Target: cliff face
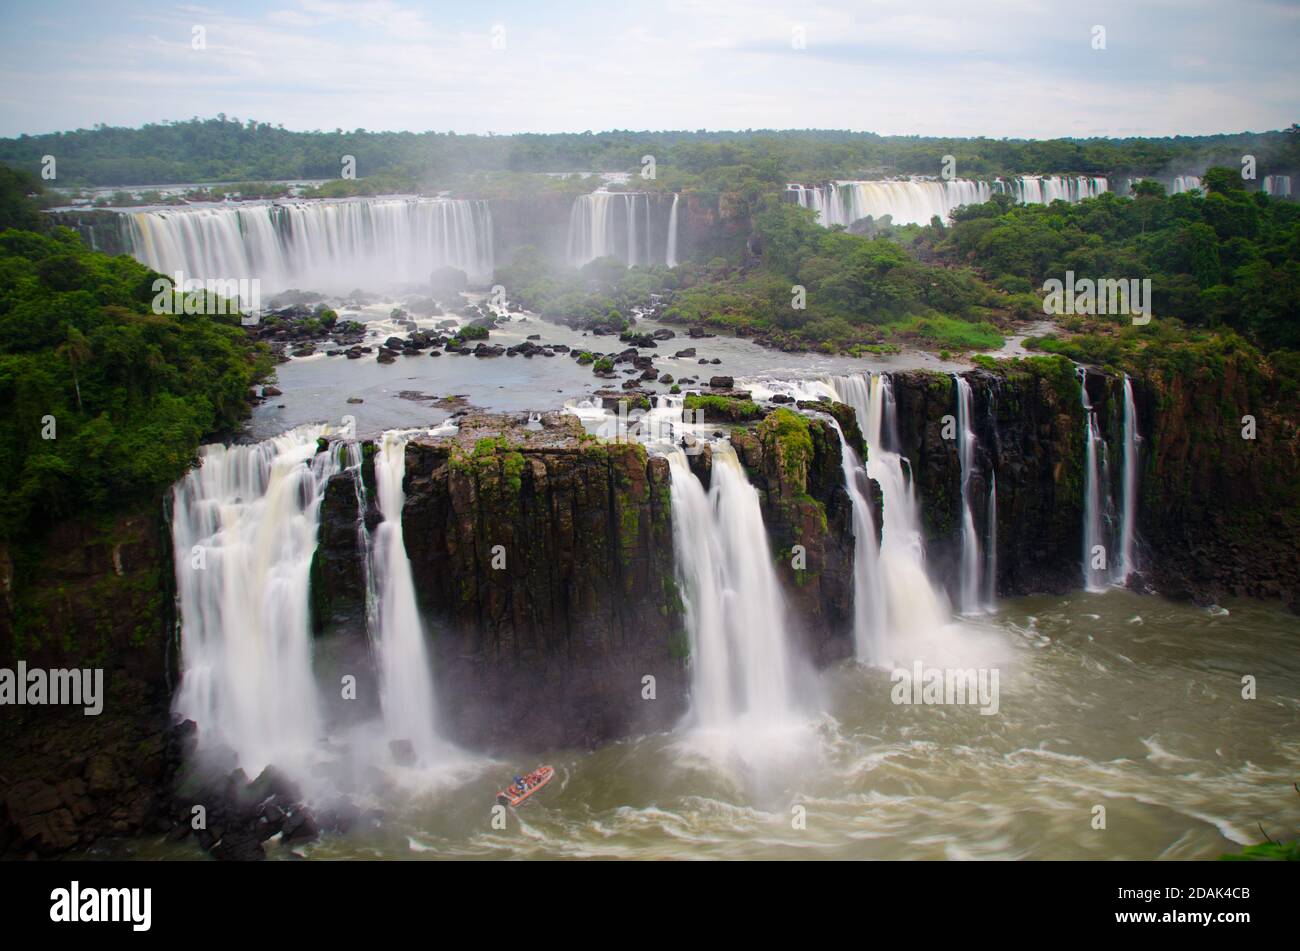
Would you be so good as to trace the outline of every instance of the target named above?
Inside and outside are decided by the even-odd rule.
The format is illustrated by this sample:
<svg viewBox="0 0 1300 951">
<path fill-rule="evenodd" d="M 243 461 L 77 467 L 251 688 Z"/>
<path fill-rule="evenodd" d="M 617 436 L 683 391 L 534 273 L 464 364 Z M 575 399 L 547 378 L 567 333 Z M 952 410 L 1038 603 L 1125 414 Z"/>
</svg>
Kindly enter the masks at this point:
<svg viewBox="0 0 1300 951">
<path fill-rule="evenodd" d="M 1142 482 L 1138 506 L 1140 532 L 1150 555 L 1143 570 L 1157 590 L 1175 596 L 1205 600 L 1230 595 L 1280 599 L 1300 612 L 1300 397 L 1280 391 L 1277 381 L 1262 376 L 1239 356 L 1230 356 L 1219 366 L 1185 374 L 1155 372 L 1135 385 L 1142 437 Z"/>
<path fill-rule="evenodd" d="M 50 216 L 57 225 L 69 227 L 78 232 L 89 247 L 95 250 L 112 255 L 129 253 L 128 241 L 124 232 L 122 215 L 115 211 L 103 209 L 51 212 Z"/>
<path fill-rule="evenodd" d="M 996 472 L 997 490 L 998 593 L 1006 596 L 1036 592 L 1064 592 L 1081 584 L 1084 424 L 1082 405 L 1072 368 L 1062 367 L 1047 375 L 1019 371 L 1008 376 L 975 370 L 964 374 L 972 389 L 972 422 L 977 441 L 970 491 L 975 528 L 981 540 L 987 538 L 990 473 Z M 961 472 L 956 433 L 957 391 L 951 376 L 927 371 L 906 371 L 893 375 L 900 452 L 908 459 L 915 477 L 932 576 L 945 585 L 951 598 L 957 592 L 961 545 Z"/>
<path fill-rule="evenodd" d="M 597 445 L 573 417 L 549 413 L 535 432 L 519 426 L 517 420 L 487 415 L 465 416 L 454 439 L 414 440 L 407 447 L 407 498 L 402 521 L 419 603 L 430 623 L 437 684 L 447 732 L 458 741 L 489 747 L 590 744 L 639 730 L 668 728 L 686 710 L 685 641 L 673 568 L 667 460 L 649 459 L 640 445 Z M 654 699 L 643 699 L 646 676 L 654 676 Z"/>
<path fill-rule="evenodd" d="M 380 713 L 378 677 L 367 633 L 366 529 L 372 532 L 383 516 L 378 512 L 374 478 L 374 443 L 366 442 L 362 444 L 361 470 L 344 470 L 329 479 L 321 502 L 318 544 L 311 563 L 311 615 L 314 644 L 314 667 L 319 681 L 337 683 L 344 674 L 357 678 L 356 701 L 344 700 L 338 691 L 323 691 L 321 699 L 332 726 L 347 729 Z M 342 451 L 337 442 L 326 451 Z"/>
<path fill-rule="evenodd" d="M 494 257 L 499 265 L 509 263 L 515 250 L 524 246 L 534 246 L 549 260 L 565 264 L 568 250 L 568 228 L 573 198 L 564 194 L 541 192 L 527 197 L 491 199 L 490 204 L 492 219 Z"/>
<path fill-rule="evenodd" d="M 711 199 L 707 196 L 696 193 L 685 193 L 679 206 L 679 257 L 706 261 L 714 257 L 732 257 L 744 249 L 753 229 L 753 222 L 749 207 L 739 195 L 724 192 Z"/>
<path fill-rule="evenodd" d="M 21 659 L 31 669 L 103 668 L 102 713 L 88 717 L 81 706 L 8 706 L 0 717 L 0 857 L 46 855 L 88 845 L 104 835 L 135 835 L 152 828 L 163 779 L 171 770 L 165 755 L 170 680 L 175 660 L 171 650 L 173 572 L 170 546 L 159 506 L 105 520 L 55 523 L 44 538 L 16 547 L 0 547 L 0 666 L 13 670 Z"/>
<path fill-rule="evenodd" d="M 760 497 L 760 502 L 778 577 L 782 583 L 794 631 L 803 639 L 806 655 L 824 664 L 852 655 L 853 537 L 852 505 L 844 485 L 840 439 L 825 418 L 809 418 L 784 408 L 767 415 L 753 430 L 733 430 L 732 443 Z M 830 412 L 831 406 L 817 407 Z"/>
<path fill-rule="evenodd" d="M 1230 358 L 1220 367 L 1186 375 L 1155 371 L 1132 379 L 1140 438 L 1137 543 L 1140 573 L 1133 583 L 1172 597 L 1210 601 L 1225 595 L 1279 598 L 1294 607 L 1300 605 L 1300 443 L 1294 401 Z M 971 494 L 977 533 L 986 539 L 989 472 L 997 471 L 998 593 L 1003 596 L 1071 590 L 1081 583 L 1086 423 L 1076 374 L 1067 361 L 1042 360 L 997 372 L 969 370 L 977 447 Z M 960 553 L 960 465 L 956 440 L 944 438 L 944 416 L 957 416 L 955 386 L 950 377 L 922 370 L 893 374 L 900 447 L 916 474 L 932 574 L 954 594 Z M 1118 506 L 1122 497 L 1123 377 L 1090 369 L 1087 386 L 1109 454 L 1107 490 Z M 1256 439 L 1242 439 L 1243 415 L 1256 418 Z"/>
</svg>

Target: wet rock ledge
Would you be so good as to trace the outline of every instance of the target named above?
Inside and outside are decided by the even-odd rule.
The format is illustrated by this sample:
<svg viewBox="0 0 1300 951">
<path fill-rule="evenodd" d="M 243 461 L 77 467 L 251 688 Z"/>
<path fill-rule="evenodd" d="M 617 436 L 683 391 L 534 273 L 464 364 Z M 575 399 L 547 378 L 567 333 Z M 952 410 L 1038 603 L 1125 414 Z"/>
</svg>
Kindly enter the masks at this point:
<svg viewBox="0 0 1300 951">
<path fill-rule="evenodd" d="M 601 443 L 584 432 L 577 418 L 553 412 L 531 426 L 512 415 L 468 414 L 455 436 L 417 438 L 407 445 L 403 529 L 420 608 L 428 621 L 445 730 L 456 740 L 494 749 L 538 745 L 589 745 L 642 730 L 669 728 L 686 709 L 686 642 L 674 569 L 668 460 L 649 457 L 641 445 Z M 654 699 L 646 699 L 646 676 L 654 677 Z"/>
</svg>

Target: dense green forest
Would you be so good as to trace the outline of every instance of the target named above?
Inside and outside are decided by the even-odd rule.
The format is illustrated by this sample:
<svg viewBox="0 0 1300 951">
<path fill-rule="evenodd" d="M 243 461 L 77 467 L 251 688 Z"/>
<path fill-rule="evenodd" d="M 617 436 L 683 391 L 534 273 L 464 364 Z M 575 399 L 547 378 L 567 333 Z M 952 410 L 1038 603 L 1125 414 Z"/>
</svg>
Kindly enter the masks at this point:
<svg viewBox="0 0 1300 951">
<path fill-rule="evenodd" d="M 625 268 L 616 260 L 593 261 L 579 271 L 551 266 L 529 247 L 495 273 L 515 302 L 548 318 L 572 323 L 621 327 L 632 310 L 662 298 L 665 319 L 758 337 L 771 346 L 856 354 L 894 350 L 907 344 L 954 352 L 997 348 L 1014 321 L 1044 319 L 1043 281 L 1070 272 L 1092 279 L 1150 279 L 1153 322 L 1143 327 L 1120 315 L 1066 315 L 1057 319 L 1063 336 L 1034 343 L 1092 362 L 1120 366 L 1143 350 L 1190 359 L 1186 346 L 1257 346 L 1289 366 L 1287 352 L 1300 348 L 1300 204 L 1247 190 L 1235 168 L 1213 168 L 1205 174 L 1206 192 L 1166 196 L 1159 183 L 1142 182 L 1131 199 L 1108 194 L 1076 204 L 1017 205 L 1001 194 L 986 204 L 959 209 L 950 225 L 894 227 L 885 222 L 867 222 L 867 235 L 819 227 L 812 212 L 781 200 L 777 191 L 758 195 L 751 245 L 759 251 L 757 258 L 687 262 L 676 268 Z"/>
<path fill-rule="evenodd" d="M 1246 191 L 1236 170 L 1217 167 L 1204 175 L 1205 194 L 1166 195 L 1158 182 L 1141 182 L 1131 200 L 1108 194 L 1078 204 L 1014 205 L 1003 195 L 984 205 L 958 208 L 952 226 L 932 225 L 917 241 L 918 246 L 935 252 L 946 262 L 975 265 L 996 289 L 1014 295 L 1010 305 L 1027 317 L 1042 309 L 1042 282 L 1069 272 L 1092 278 L 1150 278 L 1154 313 L 1192 326 L 1230 328 L 1253 337 L 1268 349 L 1300 347 L 1300 204 Z"/>
<path fill-rule="evenodd" d="M 954 156 L 959 176 L 1064 172 L 1096 174 L 1119 171 L 1150 174 L 1215 164 L 1238 165 L 1244 153 L 1255 154 L 1260 169 L 1300 169 L 1300 137 L 1295 131 L 1166 138 L 1024 140 L 890 136 L 830 130 L 782 130 L 643 132 L 618 130 L 598 133 L 499 136 L 352 130 L 294 132 L 263 122 L 223 116 L 147 125 L 139 129 L 106 127 L 0 140 L 0 161 L 37 175 L 46 154 L 57 158 L 58 185 L 97 186 L 340 178 L 342 156 L 355 156 L 358 177 L 386 176 L 393 181 L 421 187 L 453 187 L 467 176 L 484 172 L 640 171 L 647 154 L 656 160 L 656 181 L 724 180 L 751 177 L 766 181 L 811 181 L 876 172 L 938 175 L 944 155 Z"/>
<path fill-rule="evenodd" d="M 0 515 L 0 540 L 37 531 L 46 520 L 71 513 L 92 514 L 155 496 L 187 471 L 204 436 L 235 427 L 248 412 L 250 385 L 270 369 L 269 356 L 249 341 L 236 316 L 161 315 L 151 312 L 156 274 L 128 257 L 112 257 L 89 250 L 72 230 L 59 228 L 46 232 L 27 194 L 38 187 L 25 176 L 0 168 L 0 402 L 7 408 L 0 426 L 0 493 L 7 501 Z"/>
</svg>

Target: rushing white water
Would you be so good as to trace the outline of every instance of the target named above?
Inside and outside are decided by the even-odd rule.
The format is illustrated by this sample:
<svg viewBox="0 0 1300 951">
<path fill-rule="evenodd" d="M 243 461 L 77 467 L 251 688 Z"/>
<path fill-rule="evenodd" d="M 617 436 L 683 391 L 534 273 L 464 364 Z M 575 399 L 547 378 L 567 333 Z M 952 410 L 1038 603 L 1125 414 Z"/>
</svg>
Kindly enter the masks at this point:
<svg viewBox="0 0 1300 951">
<path fill-rule="evenodd" d="M 405 450 L 410 434 L 389 431 L 383 435 L 374 458 L 378 504 L 384 519 L 377 527 L 373 537 L 369 578 L 369 610 L 372 634 L 377 644 L 380 670 L 381 695 L 386 731 L 391 740 L 409 740 L 418 763 L 431 763 L 438 746 L 433 684 L 423 625 L 416 602 L 410 562 L 405 550 L 401 518 L 404 499 Z"/>
<path fill-rule="evenodd" d="M 786 187 L 796 203 L 816 211 L 819 222 L 825 226 L 848 225 L 865 217 L 880 218 L 888 214 L 894 224 L 928 224 L 934 216 L 946 221 L 958 206 L 987 202 L 993 193 L 1011 194 L 1018 203 L 1044 204 L 1056 200 L 1075 202 L 1101 194 L 1108 189 L 1107 179 L 1099 177 L 1019 176 L 1008 179 L 997 179 L 992 182 L 958 179 L 944 181 L 919 178 L 871 181 L 839 181 L 816 187 L 791 184 Z"/>
<path fill-rule="evenodd" d="M 954 374 L 957 397 L 957 439 L 960 468 L 962 515 L 962 539 L 960 559 L 959 610 L 964 614 L 977 613 L 982 606 L 981 573 L 982 568 L 979 538 L 975 527 L 970 484 L 975 462 L 974 457 L 976 441 L 972 423 L 973 399 L 970 385 L 962 376 Z"/>
<path fill-rule="evenodd" d="M 663 261 L 674 267 L 676 263 L 676 195 L 670 213 L 671 219 L 662 258 L 655 253 L 654 203 L 649 192 L 610 192 L 602 189 L 576 198 L 571 209 L 568 233 L 568 261 L 572 266 L 579 267 L 597 258 L 610 257 L 618 258 L 629 266 L 654 264 Z"/>
<path fill-rule="evenodd" d="M 817 210 L 819 222 L 825 226 L 846 225 L 869 216 L 878 219 L 888 214 L 894 224 L 928 224 L 934 216 L 946 220 L 954 208 L 966 204 L 980 203 L 988 200 L 990 188 L 987 183 L 961 180 L 943 181 L 914 179 L 875 181 L 841 181 L 814 188 L 793 184 L 789 188 L 799 205 Z"/>
<path fill-rule="evenodd" d="M 1083 532 L 1083 570 L 1084 586 L 1087 591 L 1096 592 L 1104 590 L 1109 577 L 1109 570 L 1106 566 L 1113 558 L 1107 550 L 1104 526 L 1105 505 L 1109 497 L 1105 476 L 1106 445 L 1101 432 L 1100 421 L 1087 391 L 1087 369 L 1080 368 L 1080 389 L 1086 424 L 1085 447 L 1085 470 Z M 1101 564 L 1094 567 L 1100 559 Z"/>
<path fill-rule="evenodd" d="M 987 504 L 988 546 L 985 579 L 984 608 L 986 612 L 995 612 L 997 608 L 997 486 L 996 470 L 990 472 L 990 486 Z"/>
<path fill-rule="evenodd" d="M 304 770 L 321 731 L 318 698 L 312 672 L 308 573 L 317 542 L 319 510 L 327 480 L 342 468 L 337 451 L 317 452 L 317 441 L 328 429 L 309 425 L 253 446 L 202 446 L 199 465 L 177 484 L 172 497 L 172 527 L 181 630 L 181 680 L 174 703 L 175 713 L 197 722 L 202 746 L 226 745 L 235 751 L 239 764 L 251 777 L 270 763 Z"/>
<path fill-rule="evenodd" d="M 872 652 L 858 657 L 862 662 L 877 666 L 908 666 L 923 652 L 935 659 L 946 650 L 951 619 L 943 595 L 931 584 L 926 570 L 924 537 L 921 529 L 920 511 L 904 458 L 891 448 L 896 445 L 893 392 L 885 373 L 867 377 L 858 374 L 827 379 L 835 399 L 853 408 L 868 446 L 867 475 L 879 484 L 882 495 L 881 543 L 878 559 L 879 580 L 873 583 L 882 592 L 887 631 L 886 638 L 875 638 Z"/>
<path fill-rule="evenodd" d="M 707 493 L 689 467 L 686 455 L 676 448 L 667 453 L 671 468 L 671 495 L 675 553 L 686 606 L 686 622 L 691 644 L 691 718 L 694 728 L 735 738 L 742 735 L 761 736 L 789 729 L 798 723 L 793 656 L 787 638 L 786 613 L 763 524 L 758 495 L 728 443 L 713 444 L 711 485 Z"/>
<path fill-rule="evenodd" d="M 853 631 L 856 657 L 862 659 L 884 656 L 886 648 L 884 640 L 887 628 L 886 603 L 879 572 L 879 544 L 872 510 L 863 480 L 866 474 L 857 452 L 849 445 L 838 422 L 831 417 L 831 422 L 840 440 L 843 475 L 852 506 L 854 539 L 854 616 Z"/>
<path fill-rule="evenodd" d="M 1178 194 L 1202 188 L 1201 180 L 1199 176 L 1185 175 L 1176 176 L 1172 179 L 1169 191 L 1170 194 Z"/>
<path fill-rule="evenodd" d="M 1131 380 L 1125 375 L 1123 389 L 1123 447 L 1119 489 L 1120 501 L 1118 519 L 1112 487 L 1109 447 L 1104 438 L 1097 408 L 1093 406 L 1087 390 L 1088 370 L 1079 368 L 1082 403 L 1086 420 L 1083 514 L 1083 576 L 1085 589 L 1092 592 L 1104 591 L 1109 585 L 1125 585 L 1130 574 L 1137 570 L 1136 539 L 1137 500 L 1139 477 L 1140 434 L 1137 429 L 1137 416 Z"/>
<path fill-rule="evenodd" d="M 940 630 L 948 624 L 948 610 L 943 598 L 930 582 L 925 565 L 925 547 L 919 508 L 911 478 L 902 456 L 891 448 L 896 445 L 893 392 L 886 374 L 875 374 L 865 389 L 860 375 L 832 382 L 838 387 L 849 383 L 846 402 L 855 409 L 868 445 L 867 473 L 881 486 L 883 515 L 880 562 L 890 627 L 897 640 Z M 900 652 L 901 643 L 892 647 L 898 655 L 892 659 L 895 666 L 909 662 L 913 658 Z"/>
<path fill-rule="evenodd" d="M 1137 430 L 1136 410 L 1131 380 L 1126 373 L 1124 380 L 1124 392 L 1122 498 L 1120 518 L 1120 549 L 1112 580 L 1117 584 L 1124 585 L 1129 575 L 1138 568 L 1135 558 L 1135 535 L 1140 435 Z"/>
<path fill-rule="evenodd" d="M 906 459 L 892 448 L 897 445 L 894 401 L 889 377 L 884 373 L 867 376 L 857 374 L 806 381 L 769 381 L 747 385 L 758 399 L 778 390 L 803 401 L 828 397 L 853 409 L 867 445 L 866 475 L 881 487 L 882 517 L 879 548 L 863 557 L 862 546 L 868 543 L 875 548 L 875 531 L 865 494 L 845 468 L 846 487 L 854 504 L 855 536 L 855 645 L 859 662 L 876 667 L 909 667 L 921 655 L 935 662 L 972 656 L 964 647 L 977 647 L 974 637 L 964 646 L 956 641 L 946 598 L 929 580 L 920 513 Z M 871 603 L 863 605 L 861 597 L 871 597 Z M 849 465 L 857 466 L 852 456 Z"/>
<path fill-rule="evenodd" d="M 1075 203 L 1090 198 L 1094 198 L 1109 190 L 1109 183 L 1105 177 L 1024 175 L 1007 179 L 999 178 L 993 182 L 993 192 L 1011 194 L 1018 204 L 1047 204 L 1059 200 Z"/>
<path fill-rule="evenodd" d="M 488 283 L 494 266 L 491 215 L 486 201 L 409 198 L 386 198 L 285 202 L 246 202 L 212 207 L 124 212 L 122 218 L 130 252 L 137 259 L 168 276 L 180 270 L 187 280 L 235 280 L 258 277 L 266 294 L 294 287 L 345 293 L 356 288 L 375 290 L 428 281 L 433 270 L 447 265 L 464 271 L 472 283 Z"/>
<path fill-rule="evenodd" d="M 787 185 L 787 190 L 793 197 L 794 202 L 801 207 L 812 209 L 816 214 L 816 220 L 823 225 L 830 226 L 825 213 L 825 202 L 827 195 L 833 193 L 833 186 L 815 187 L 792 183 Z"/>
<path fill-rule="evenodd" d="M 677 266 L 678 262 L 677 250 L 678 234 L 678 212 L 679 194 L 674 194 L 669 216 L 666 257 L 666 266 L 672 268 Z"/>
<path fill-rule="evenodd" d="M 1275 197 L 1291 197 L 1291 179 L 1289 175 L 1271 175 L 1264 178 L 1262 186 L 1265 193 Z"/>
</svg>

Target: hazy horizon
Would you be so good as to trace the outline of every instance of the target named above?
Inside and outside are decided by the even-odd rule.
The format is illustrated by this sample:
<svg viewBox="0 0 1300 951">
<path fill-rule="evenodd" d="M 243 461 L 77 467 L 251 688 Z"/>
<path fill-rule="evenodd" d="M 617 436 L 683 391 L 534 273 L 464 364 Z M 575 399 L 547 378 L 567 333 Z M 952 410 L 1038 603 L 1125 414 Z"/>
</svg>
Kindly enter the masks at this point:
<svg viewBox="0 0 1300 951">
<path fill-rule="evenodd" d="M 1285 129 L 1300 117 L 1300 62 L 1293 52 L 1300 33 L 1300 4 L 1257 0 L 1227 6 L 1202 0 L 1132 4 L 1102 0 L 1081 11 L 1069 3 L 1005 0 L 977 15 L 958 2 L 880 2 L 861 12 L 849 4 L 680 0 L 611 10 L 572 0 L 541 9 L 511 0 L 482 13 L 452 4 L 372 0 L 354 5 L 323 0 L 284 0 L 266 7 L 244 0 L 214 6 L 77 1 L 61 4 L 15 3 L 0 37 L 6 94 L 0 95 L 0 136 L 36 135 L 104 125 L 126 127 L 227 114 L 304 131 L 346 129 L 478 134 L 579 133 L 588 131 L 831 130 L 896 135 L 1035 139 L 1233 134 L 1226 131 Z M 193 48 L 199 26 L 204 48 Z"/>
</svg>

